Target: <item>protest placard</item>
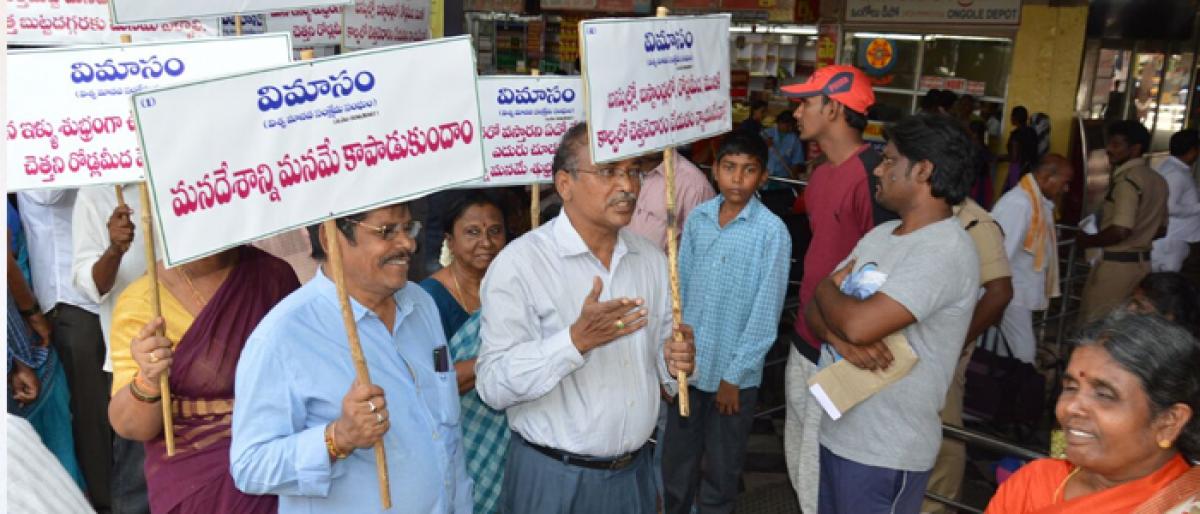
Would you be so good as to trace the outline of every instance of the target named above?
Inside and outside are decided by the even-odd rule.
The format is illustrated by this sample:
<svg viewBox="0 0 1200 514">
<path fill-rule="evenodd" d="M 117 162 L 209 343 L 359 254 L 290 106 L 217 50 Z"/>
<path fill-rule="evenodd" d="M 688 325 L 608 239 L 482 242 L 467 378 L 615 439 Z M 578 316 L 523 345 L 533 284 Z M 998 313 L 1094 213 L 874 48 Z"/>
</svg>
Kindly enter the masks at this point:
<svg viewBox="0 0 1200 514">
<path fill-rule="evenodd" d="M 195 19 L 122 25 L 110 23 L 108 0 L 65 1 L 61 0 L 6 0 L 7 28 L 8 43 L 41 46 L 83 44 L 114 44 L 120 42 L 120 35 L 129 34 L 134 42 L 163 41 L 188 39 L 218 35 L 218 28 L 215 19 Z"/>
<path fill-rule="evenodd" d="M 552 160 L 562 135 L 571 127 L 584 119 L 582 83 L 579 77 L 527 76 L 483 76 L 478 80 L 485 168 L 486 172 L 481 182 L 472 184 L 472 187 L 520 185 L 552 181 Z"/>
<path fill-rule="evenodd" d="M 130 183 L 144 179 L 129 100 L 130 94 L 172 84 L 262 67 L 284 64 L 290 61 L 290 40 L 284 33 L 229 39 L 215 39 L 76 48 L 52 48 L 9 52 L 8 56 L 7 95 L 7 182 L 9 190 L 80 187 L 87 185 Z M 210 111 L 204 117 L 217 119 L 220 111 Z M 175 125 L 186 125 L 180 118 Z"/>
<path fill-rule="evenodd" d="M 346 6 L 344 47 L 350 49 L 372 48 L 428 39 L 430 31 L 429 20 L 430 0 L 358 0 L 351 6 Z"/>
<path fill-rule="evenodd" d="M 314 8 L 334 5 L 347 4 L 351 0 L 215 0 L 193 1 L 133 0 L 108 0 L 113 23 L 118 24 L 137 23 L 185 18 L 212 17 L 227 14 L 257 13 L 296 8 Z"/>
<path fill-rule="evenodd" d="M 165 263 L 172 266 L 287 230 L 413 198 L 443 188 L 481 179 L 483 165 L 475 71 L 469 36 L 462 36 L 359 52 L 175 86 L 134 95 L 134 106 Z"/>
<path fill-rule="evenodd" d="M 598 164 L 653 152 L 725 132 L 732 128 L 728 47 L 729 14 L 656 18 L 587 20 L 580 24 L 580 30 L 590 145 L 593 158 Z"/>
<path fill-rule="evenodd" d="M 340 44 L 343 28 L 343 18 L 344 6 L 329 6 L 317 8 L 272 12 L 265 15 L 266 32 L 291 32 L 294 44 L 298 46 L 320 46 Z"/>
</svg>

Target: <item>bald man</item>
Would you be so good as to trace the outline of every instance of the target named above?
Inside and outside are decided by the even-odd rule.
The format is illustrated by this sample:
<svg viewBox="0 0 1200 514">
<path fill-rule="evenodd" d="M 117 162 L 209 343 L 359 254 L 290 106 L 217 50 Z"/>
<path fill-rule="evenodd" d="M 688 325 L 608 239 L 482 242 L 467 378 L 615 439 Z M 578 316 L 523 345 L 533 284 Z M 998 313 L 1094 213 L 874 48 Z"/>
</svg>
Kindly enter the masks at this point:
<svg viewBox="0 0 1200 514">
<path fill-rule="evenodd" d="M 1067 190 L 1074 172 L 1069 160 L 1058 154 L 1047 154 L 1036 165 L 1033 171 L 1023 176 L 1016 186 L 1003 195 L 993 208 L 992 216 L 1003 230 L 1005 251 L 1011 267 L 1013 296 L 1005 310 L 1000 327 L 1016 358 L 1029 363 L 1034 363 L 1037 346 L 1032 323 L 1032 311 L 1046 309 L 1050 298 L 1058 296 L 1057 251 L 1054 217 L 1054 199 Z"/>
</svg>

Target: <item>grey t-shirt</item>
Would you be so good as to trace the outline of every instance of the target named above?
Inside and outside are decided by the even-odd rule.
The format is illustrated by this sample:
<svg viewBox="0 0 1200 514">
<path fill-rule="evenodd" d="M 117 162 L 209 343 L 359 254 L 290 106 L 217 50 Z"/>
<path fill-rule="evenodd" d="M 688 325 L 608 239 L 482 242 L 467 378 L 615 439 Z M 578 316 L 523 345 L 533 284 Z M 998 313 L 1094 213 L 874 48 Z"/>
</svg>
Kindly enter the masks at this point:
<svg viewBox="0 0 1200 514">
<path fill-rule="evenodd" d="M 854 258 L 856 272 L 871 263 L 887 277 L 876 294 L 884 294 L 903 305 L 918 321 L 902 330 L 919 359 L 908 375 L 849 410 L 837 421 L 823 415 L 819 442 L 836 455 L 862 464 L 900 470 L 922 472 L 932 468 L 941 442 L 940 410 L 958 360 L 978 296 L 979 270 L 977 254 L 971 239 L 953 217 L 902 236 L 892 234 L 901 222 L 891 221 L 879 225 L 862 238 L 847 260 Z M 822 353 L 821 366 L 829 365 L 833 357 L 828 345 Z"/>
</svg>

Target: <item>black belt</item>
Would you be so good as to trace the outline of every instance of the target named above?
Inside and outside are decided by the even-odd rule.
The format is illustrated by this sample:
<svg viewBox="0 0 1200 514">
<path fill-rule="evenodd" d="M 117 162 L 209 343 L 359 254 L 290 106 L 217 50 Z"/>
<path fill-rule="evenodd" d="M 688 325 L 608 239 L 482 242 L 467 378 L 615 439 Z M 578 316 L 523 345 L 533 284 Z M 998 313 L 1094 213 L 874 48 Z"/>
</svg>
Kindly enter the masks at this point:
<svg viewBox="0 0 1200 514">
<path fill-rule="evenodd" d="M 649 441 L 640 448 L 632 452 L 613 458 L 597 458 L 580 456 L 555 449 L 534 444 L 521 438 L 528 446 L 546 456 L 563 463 L 584 468 L 604 470 L 618 470 L 626 468 L 634 462 L 640 454 L 654 444 Z M 514 437 L 521 437 L 515 433 Z"/>
<path fill-rule="evenodd" d="M 1149 261 L 1150 259 L 1150 252 L 1117 252 L 1103 251 L 1103 260 L 1117 262 L 1133 263 Z"/>
</svg>

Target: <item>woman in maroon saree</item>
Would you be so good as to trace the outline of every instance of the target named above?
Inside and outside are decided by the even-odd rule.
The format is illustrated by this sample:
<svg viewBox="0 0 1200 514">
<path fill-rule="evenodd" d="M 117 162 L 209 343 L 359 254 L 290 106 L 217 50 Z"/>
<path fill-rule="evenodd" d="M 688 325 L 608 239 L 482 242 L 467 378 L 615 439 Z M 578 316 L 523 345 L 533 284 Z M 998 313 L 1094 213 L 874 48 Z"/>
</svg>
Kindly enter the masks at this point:
<svg viewBox="0 0 1200 514">
<path fill-rule="evenodd" d="M 148 277 L 144 276 L 124 290 L 115 307 L 110 341 L 114 375 L 109 415 L 114 428 L 122 437 L 146 442 L 145 474 L 150 506 L 153 513 L 275 513 L 277 497 L 245 495 L 236 489 L 229 473 L 229 451 L 235 370 L 246 339 L 271 308 L 300 285 L 288 263 L 247 245 L 203 259 L 159 272 L 159 287 L 163 319 L 153 320 Z M 167 458 L 162 421 L 159 376 L 169 368 L 176 454 Z M 166 338 L 152 335 L 165 322 Z"/>
</svg>

